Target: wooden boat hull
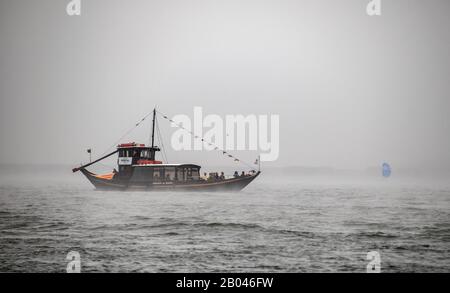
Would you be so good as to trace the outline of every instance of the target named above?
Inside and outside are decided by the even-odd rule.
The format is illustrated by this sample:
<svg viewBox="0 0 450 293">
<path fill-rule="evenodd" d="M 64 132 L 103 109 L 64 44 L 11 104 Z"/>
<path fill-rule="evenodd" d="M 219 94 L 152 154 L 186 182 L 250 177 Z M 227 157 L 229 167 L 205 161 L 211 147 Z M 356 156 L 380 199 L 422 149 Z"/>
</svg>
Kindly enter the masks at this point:
<svg viewBox="0 0 450 293">
<path fill-rule="evenodd" d="M 102 178 L 84 168 L 80 170 L 97 189 L 104 190 L 114 190 L 131 191 L 135 190 L 150 191 L 238 191 L 244 188 L 258 176 L 261 172 L 258 172 L 253 175 L 214 181 L 206 181 L 184 182 L 179 183 L 171 182 L 165 182 L 157 183 L 149 182 L 145 184 L 130 183 L 130 180 L 122 180 L 113 178 L 109 179 Z"/>
</svg>

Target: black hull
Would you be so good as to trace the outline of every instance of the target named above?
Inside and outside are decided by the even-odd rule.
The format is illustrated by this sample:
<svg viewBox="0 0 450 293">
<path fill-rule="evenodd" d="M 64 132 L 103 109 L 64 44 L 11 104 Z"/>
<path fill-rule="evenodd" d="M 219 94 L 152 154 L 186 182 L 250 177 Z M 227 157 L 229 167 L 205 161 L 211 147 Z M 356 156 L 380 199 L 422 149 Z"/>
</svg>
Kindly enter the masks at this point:
<svg viewBox="0 0 450 293">
<path fill-rule="evenodd" d="M 135 184 L 130 184 L 129 182 L 117 179 L 104 179 L 99 177 L 83 168 L 80 170 L 97 189 L 104 190 L 139 191 L 137 190 L 146 191 L 239 191 L 246 187 L 251 182 L 261 173 L 258 172 L 252 175 L 210 182 L 208 181 L 204 181 L 180 183 L 160 183 L 158 184 L 149 182 L 147 185 Z"/>
</svg>

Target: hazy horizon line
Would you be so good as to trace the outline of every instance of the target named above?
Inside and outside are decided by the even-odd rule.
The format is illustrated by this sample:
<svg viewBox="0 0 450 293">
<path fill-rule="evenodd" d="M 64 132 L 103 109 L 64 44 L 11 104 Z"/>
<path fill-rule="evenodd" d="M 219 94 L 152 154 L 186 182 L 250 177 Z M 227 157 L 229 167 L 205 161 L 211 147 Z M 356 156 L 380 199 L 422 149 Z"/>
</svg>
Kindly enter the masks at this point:
<svg viewBox="0 0 450 293">
<path fill-rule="evenodd" d="M 270 170 L 279 169 L 292 169 L 292 171 L 305 171 L 309 170 L 336 171 L 346 172 L 359 171 L 366 171 L 381 170 L 381 162 L 379 166 L 373 165 L 369 165 L 366 167 L 356 168 L 349 168 L 329 166 L 295 165 L 264 166 L 261 167 L 262 170 L 266 169 Z M 28 163 L 18 162 L 12 163 L 4 162 L 0 162 L 0 167 L 23 167 L 27 166 L 34 167 L 68 167 L 72 168 L 80 165 L 79 164 L 61 163 Z M 443 171 L 450 172 L 450 167 L 426 166 L 406 167 L 408 166 L 393 166 L 393 170 L 402 171 Z M 228 165 L 210 165 L 211 167 L 220 168 L 231 168 L 236 166 Z M 257 166 L 254 167 L 257 169 Z"/>
</svg>

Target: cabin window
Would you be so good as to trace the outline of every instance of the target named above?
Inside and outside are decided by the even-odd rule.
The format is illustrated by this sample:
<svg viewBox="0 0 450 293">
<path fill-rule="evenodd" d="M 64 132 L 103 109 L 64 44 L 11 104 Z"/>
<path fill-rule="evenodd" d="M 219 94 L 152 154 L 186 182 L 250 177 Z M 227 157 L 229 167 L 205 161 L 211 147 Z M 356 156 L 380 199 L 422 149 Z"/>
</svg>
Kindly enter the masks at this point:
<svg viewBox="0 0 450 293">
<path fill-rule="evenodd" d="M 162 179 L 164 175 L 163 173 L 163 169 L 161 168 L 154 168 L 153 171 L 153 180 L 154 182 L 158 182 L 162 181 Z"/>
<path fill-rule="evenodd" d="M 179 180 L 188 181 L 192 181 L 199 180 L 199 170 L 200 169 L 192 167 L 194 168 L 182 168 L 178 169 L 178 178 Z M 180 179 L 181 178 L 183 179 Z"/>
<path fill-rule="evenodd" d="M 141 158 L 146 159 L 147 159 L 151 156 L 149 156 L 149 151 L 147 150 L 142 150 L 141 153 Z"/>
<path fill-rule="evenodd" d="M 119 151 L 119 157 L 131 157 L 131 152 L 130 150 L 122 149 L 120 150 Z"/>
<path fill-rule="evenodd" d="M 167 181 L 171 181 L 175 180 L 175 167 L 166 167 L 165 170 L 165 180 Z"/>
<path fill-rule="evenodd" d="M 199 169 L 197 168 L 191 168 L 191 174 L 192 180 L 199 180 L 200 178 L 199 173 Z"/>
<path fill-rule="evenodd" d="M 184 181 L 185 179 L 184 173 L 184 169 L 182 168 L 177 168 L 176 175 L 178 177 L 176 177 L 178 181 Z"/>
<path fill-rule="evenodd" d="M 186 168 L 186 180 L 190 181 L 195 180 L 199 180 L 199 169 L 194 167 L 192 168 Z"/>
</svg>

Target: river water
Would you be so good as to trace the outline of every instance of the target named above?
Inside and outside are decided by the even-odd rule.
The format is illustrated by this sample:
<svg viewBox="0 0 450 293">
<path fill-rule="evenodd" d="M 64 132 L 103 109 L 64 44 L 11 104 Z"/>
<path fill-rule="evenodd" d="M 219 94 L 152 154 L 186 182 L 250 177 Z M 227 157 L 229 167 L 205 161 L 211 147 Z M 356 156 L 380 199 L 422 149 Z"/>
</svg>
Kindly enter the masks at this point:
<svg viewBox="0 0 450 293">
<path fill-rule="evenodd" d="M 376 178 L 363 179 L 314 177 L 306 178 L 300 175 L 278 176 L 264 173 L 240 193 L 185 193 L 111 192 L 97 191 L 79 174 L 58 170 L 46 172 L 3 169 L 0 179 L 0 272 L 65 272 L 68 261 L 66 257 L 71 250 L 80 253 L 81 272 L 365 272 L 368 261 L 365 257 L 369 251 L 376 251 L 380 254 L 382 272 L 450 272 L 450 184 L 423 183 Z"/>
</svg>

